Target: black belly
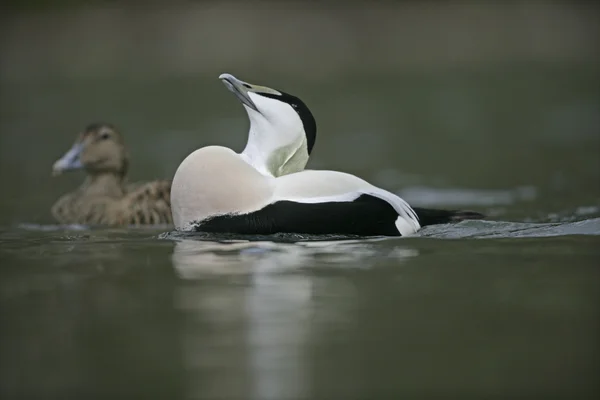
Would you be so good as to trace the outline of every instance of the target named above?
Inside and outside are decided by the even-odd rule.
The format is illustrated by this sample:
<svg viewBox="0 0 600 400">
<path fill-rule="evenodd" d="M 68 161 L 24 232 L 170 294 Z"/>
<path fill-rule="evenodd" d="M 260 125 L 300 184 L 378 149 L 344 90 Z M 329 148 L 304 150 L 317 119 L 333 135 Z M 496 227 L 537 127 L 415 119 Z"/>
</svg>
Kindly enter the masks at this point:
<svg viewBox="0 0 600 400">
<path fill-rule="evenodd" d="M 301 203 L 290 201 L 280 201 L 269 205 L 257 211 L 241 215 L 226 215 L 209 218 L 196 224 L 195 230 L 204 232 L 266 235 L 280 233 L 288 233 L 322 235 L 327 234 L 370 236 L 401 236 L 395 224 L 398 214 L 388 202 L 374 196 L 364 194 L 351 202 Z"/>
</svg>

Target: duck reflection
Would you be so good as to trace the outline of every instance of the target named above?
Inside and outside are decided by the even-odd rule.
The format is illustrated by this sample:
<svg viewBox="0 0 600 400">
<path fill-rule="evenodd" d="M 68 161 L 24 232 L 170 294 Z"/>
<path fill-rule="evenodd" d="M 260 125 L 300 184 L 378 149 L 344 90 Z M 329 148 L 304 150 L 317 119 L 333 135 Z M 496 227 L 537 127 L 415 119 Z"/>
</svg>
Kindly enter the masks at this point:
<svg viewBox="0 0 600 400">
<path fill-rule="evenodd" d="M 314 241 L 291 243 L 231 240 L 220 242 L 185 239 L 176 242 L 172 259 L 176 272 L 182 281 L 177 294 L 177 306 L 187 314 L 184 343 L 184 361 L 193 376 L 213 376 L 210 382 L 201 382 L 197 379 L 191 379 L 190 396 L 226 395 L 232 398 L 248 397 L 262 399 L 304 398 L 310 396 L 310 338 L 323 329 L 329 329 L 332 325 L 348 323 L 356 306 L 354 285 L 339 274 L 327 273 L 333 268 L 373 268 L 382 257 L 403 261 L 418 254 L 417 250 L 386 244 L 382 246 L 378 242 L 386 239 L 362 240 Z"/>
</svg>

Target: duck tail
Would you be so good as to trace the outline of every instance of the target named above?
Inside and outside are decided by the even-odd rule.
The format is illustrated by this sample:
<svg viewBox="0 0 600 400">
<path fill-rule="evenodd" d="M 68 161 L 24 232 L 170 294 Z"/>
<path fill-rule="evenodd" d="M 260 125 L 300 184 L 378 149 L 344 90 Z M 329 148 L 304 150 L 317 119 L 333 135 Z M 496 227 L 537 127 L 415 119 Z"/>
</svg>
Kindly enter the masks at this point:
<svg viewBox="0 0 600 400">
<path fill-rule="evenodd" d="M 416 207 L 412 207 L 418 217 L 421 228 L 428 225 L 443 224 L 462 221 L 464 220 L 481 219 L 485 218 L 485 215 L 474 211 L 452 210 L 447 210 L 429 209 Z"/>
</svg>

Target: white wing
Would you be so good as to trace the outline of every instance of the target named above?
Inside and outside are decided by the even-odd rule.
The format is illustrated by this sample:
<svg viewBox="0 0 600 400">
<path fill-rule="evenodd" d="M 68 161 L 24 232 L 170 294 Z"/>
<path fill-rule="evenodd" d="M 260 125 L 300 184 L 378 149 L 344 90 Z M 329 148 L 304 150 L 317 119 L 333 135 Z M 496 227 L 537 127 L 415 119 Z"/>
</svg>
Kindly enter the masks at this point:
<svg viewBox="0 0 600 400">
<path fill-rule="evenodd" d="M 401 234 L 405 235 L 416 232 L 420 227 L 416 214 L 407 202 L 394 194 L 376 187 L 365 181 L 353 175 L 341 172 L 321 170 L 305 170 L 300 172 L 282 176 L 275 179 L 274 197 L 272 201 L 286 200 L 304 203 L 339 202 L 350 202 L 365 194 L 377 197 L 387 202 L 394 207 L 399 216 L 396 225 Z"/>
</svg>

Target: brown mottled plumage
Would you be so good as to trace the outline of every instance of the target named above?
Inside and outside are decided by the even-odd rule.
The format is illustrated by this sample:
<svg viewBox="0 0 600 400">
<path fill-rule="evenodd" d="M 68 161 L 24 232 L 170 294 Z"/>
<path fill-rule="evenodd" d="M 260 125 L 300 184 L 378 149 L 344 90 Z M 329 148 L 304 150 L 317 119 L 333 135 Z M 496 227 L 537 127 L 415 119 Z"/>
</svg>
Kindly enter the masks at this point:
<svg viewBox="0 0 600 400">
<path fill-rule="evenodd" d="M 126 183 L 128 167 L 128 157 L 122 137 L 113 125 L 102 123 L 96 123 L 88 126 L 78 137 L 70 150 L 54 164 L 53 173 L 57 175 L 67 170 L 84 169 L 87 175 L 82 185 L 74 191 L 62 196 L 52 207 L 52 214 L 59 223 L 68 224 L 107 225 L 112 226 L 172 224 L 170 194 L 171 180 L 163 180 L 130 184 Z"/>
</svg>

